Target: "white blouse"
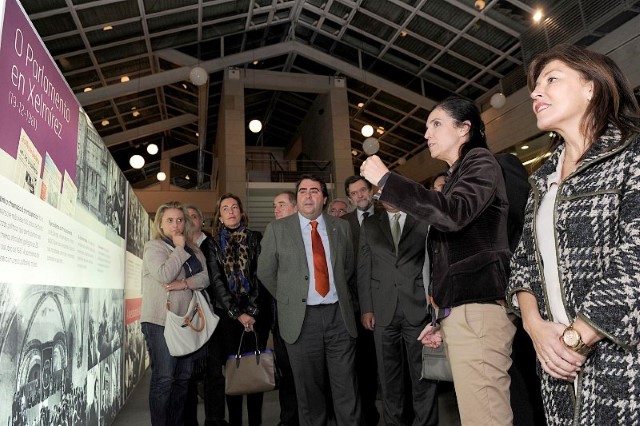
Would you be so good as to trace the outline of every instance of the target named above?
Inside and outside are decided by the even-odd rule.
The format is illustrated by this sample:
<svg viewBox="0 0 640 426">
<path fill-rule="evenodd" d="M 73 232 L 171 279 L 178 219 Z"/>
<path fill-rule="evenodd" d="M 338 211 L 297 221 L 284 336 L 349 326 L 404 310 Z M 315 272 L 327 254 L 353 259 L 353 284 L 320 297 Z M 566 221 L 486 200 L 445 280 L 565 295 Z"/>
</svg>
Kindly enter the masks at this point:
<svg viewBox="0 0 640 426">
<path fill-rule="evenodd" d="M 564 307 L 562 300 L 561 286 L 558 269 L 554 226 L 555 228 L 554 207 L 560 181 L 561 171 L 565 154 L 564 150 L 559 159 L 556 171 L 548 176 L 547 181 L 547 185 L 548 191 L 542 199 L 536 218 L 536 236 L 544 267 L 543 272 L 549 306 L 549 311 L 553 318 L 554 322 L 569 325 L 570 321 Z"/>
</svg>

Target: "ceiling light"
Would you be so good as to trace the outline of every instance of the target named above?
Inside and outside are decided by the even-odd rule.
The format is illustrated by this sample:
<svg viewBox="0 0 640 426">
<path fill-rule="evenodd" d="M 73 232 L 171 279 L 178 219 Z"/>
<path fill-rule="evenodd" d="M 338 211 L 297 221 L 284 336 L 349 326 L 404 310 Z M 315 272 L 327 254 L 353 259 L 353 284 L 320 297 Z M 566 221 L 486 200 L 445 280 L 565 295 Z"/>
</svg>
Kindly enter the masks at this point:
<svg viewBox="0 0 640 426">
<path fill-rule="evenodd" d="M 152 144 L 147 145 L 147 152 L 152 155 L 153 155 L 157 154 L 159 150 L 158 146 L 154 143 L 150 143 Z"/>
<path fill-rule="evenodd" d="M 402 37 L 406 37 L 408 35 L 407 31 L 404 31 L 404 30 L 400 32 L 400 36 Z"/>
<path fill-rule="evenodd" d="M 110 124 L 109 120 L 105 119 L 103 121 L 102 119 L 101 125 L 104 127 L 109 125 Z"/>
<path fill-rule="evenodd" d="M 190 180 L 190 176 L 187 174 L 186 176 L 185 174 L 185 179 L 188 180 Z"/>
<path fill-rule="evenodd" d="M 137 111 L 133 111 L 132 115 L 135 117 L 137 117 L 141 114 L 140 112 L 136 110 Z"/>
<path fill-rule="evenodd" d="M 484 0 L 477 0 L 474 2 L 474 6 L 477 10 L 481 11 L 485 8 L 486 4 L 486 1 Z"/>
<path fill-rule="evenodd" d="M 506 98 L 504 94 L 500 92 L 493 94 L 490 99 L 490 105 L 494 108 L 498 109 L 502 108 L 505 104 L 506 102 Z"/>
<path fill-rule="evenodd" d="M 249 128 L 252 133 L 256 133 L 260 132 L 262 128 L 262 124 L 260 120 L 254 119 L 249 122 Z"/>
<path fill-rule="evenodd" d="M 538 23 L 539 22 L 540 22 L 543 16 L 543 13 L 541 9 L 537 9 L 532 18 L 534 22 Z"/>
<path fill-rule="evenodd" d="M 196 132 L 195 135 L 197 137 L 199 137 L 199 132 Z"/>
<path fill-rule="evenodd" d="M 158 172 L 156 176 L 158 181 L 162 181 L 166 180 L 166 174 L 163 172 Z"/>
<path fill-rule="evenodd" d="M 358 155 L 358 151 L 354 149 L 353 148 L 351 152 L 353 156 L 357 156 Z"/>
<path fill-rule="evenodd" d="M 123 83 L 129 82 L 130 80 L 131 79 L 127 76 L 122 76 L 120 80 Z"/>
<path fill-rule="evenodd" d="M 363 148 L 364 152 L 368 155 L 373 155 L 377 153 L 379 149 L 379 143 L 377 139 L 372 137 L 368 137 L 363 143 Z"/>
<path fill-rule="evenodd" d="M 140 155 L 137 154 L 130 157 L 129 163 L 133 169 L 141 169 L 145 164 L 145 159 Z"/>
<path fill-rule="evenodd" d="M 255 60 L 251 63 L 254 65 L 258 65 L 259 61 L 257 60 Z"/>
<path fill-rule="evenodd" d="M 367 138 L 373 135 L 374 131 L 373 127 L 371 125 L 367 124 L 368 125 L 364 125 L 361 130 L 362 135 Z"/>
<path fill-rule="evenodd" d="M 377 133 L 382 135 L 383 134 L 385 130 L 383 126 L 379 126 L 376 130 Z"/>
<path fill-rule="evenodd" d="M 103 31 L 109 31 L 113 29 L 114 28 L 110 25 L 105 26 L 103 27 Z"/>
<path fill-rule="evenodd" d="M 529 146 L 527 145 L 523 145 L 520 147 L 522 150 L 526 150 L 529 149 Z"/>
<path fill-rule="evenodd" d="M 83 91 L 86 93 L 92 91 L 92 88 L 90 87 L 86 87 Z"/>
<path fill-rule="evenodd" d="M 192 68 L 189 75 L 190 80 L 194 85 L 199 86 L 204 85 L 207 81 L 209 76 L 207 71 L 203 68 L 199 66 L 195 66 L 197 67 Z"/>
<path fill-rule="evenodd" d="M 357 106 L 358 108 L 362 108 L 364 107 L 364 103 L 362 102 L 358 103 Z"/>
<path fill-rule="evenodd" d="M 406 164 L 407 160 L 406 157 L 402 157 L 397 160 L 398 165 L 402 165 Z"/>
<path fill-rule="evenodd" d="M 182 86 L 185 90 L 188 89 L 188 86 L 184 83 L 183 82 Z"/>
</svg>

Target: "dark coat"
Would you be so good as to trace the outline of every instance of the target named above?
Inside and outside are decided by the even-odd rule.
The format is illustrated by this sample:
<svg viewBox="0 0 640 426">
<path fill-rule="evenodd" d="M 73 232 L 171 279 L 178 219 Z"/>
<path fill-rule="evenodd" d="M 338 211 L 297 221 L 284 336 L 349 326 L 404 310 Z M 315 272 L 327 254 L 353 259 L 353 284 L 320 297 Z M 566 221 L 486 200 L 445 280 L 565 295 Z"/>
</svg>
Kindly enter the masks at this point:
<svg viewBox="0 0 640 426">
<path fill-rule="evenodd" d="M 260 292 L 261 286 L 257 277 L 257 260 L 260 253 L 260 242 L 263 235 L 259 232 L 247 229 L 247 239 L 249 260 L 248 264 L 249 276 L 246 277 L 251 285 L 247 300 L 239 301 L 232 295 L 227 286 L 227 279 L 224 274 L 223 253 L 221 246 L 221 238 L 219 233 L 205 239 L 200 247 L 204 254 L 207 261 L 207 267 L 211 283 L 209 290 L 210 295 L 216 300 L 216 305 L 226 311 L 231 318 L 236 318 L 245 312 L 255 318 L 260 312 L 261 308 L 269 306 L 268 295 L 266 291 Z"/>
<path fill-rule="evenodd" d="M 640 162 L 640 137 L 636 135 L 622 144 L 620 133 L 611 129 L 594 143 L 574 173 L 565 178 L 558 187 L 555 214 L 555 241 L 557 249 L 558 271 L 563 293 L 563 304 L 570 321 L 580 318 L 605 335 L 605 339 L 598 342 L 576 378 L 577 398 L 573 386 L 566 381 L 555 379 L 538 368 L 548 425 L 598 425 L 611 424 L 628 425 L 640 423 L 636 401 L 640 400 L 640 242 Z M 511 262 L 512 272 L 507 299 L 511 304 L 517 291 L 527 291 L 535 296 L 543 319 L 552 320 L 547 304 L 547 297 L 534 227 L 538 207 L 547 190 L 547 177 L 555 171 L 564 146 L 560 146 L 539 170 L 530 179 L 532 193 L 527 204 L 523 236 Z"/>
<path fill-rule="evenodd" d="M 508 203 L 501 169 L 495 158 L 486 148 L 476 148 L 469 151 L 466 156 L 453 165 L 451 174 L 441 192 L 426 189 L 423 185 L 392 173 L 386 181 L 380 200 L 393 205 L 430 225 L 431 229 L 428 236 L 432 271 L 433 298 L 438 307 L 453 307 L 464 304 L 504 299 L 510 255 L 507 232 Z"/>
<path fill-rule="evenodd" d="M 398 247 L 398 254 L 396 255 L 387 212 L 383 210 L 373 216 L 364 220 L 361 228 L 357 275 L 359 300 L 362 313 L 374 312 L 377 325 L 386 326 L 391 324 L 398 302 L 408 322 L 414 326 L 424 325 L 427 318 L 427 305 L 423 277 L 423 269 L 425 258 L 425 240 L 429 227 L 423 222 L 416 221 L 413 217 L 407 215 Z"/>
</svg>

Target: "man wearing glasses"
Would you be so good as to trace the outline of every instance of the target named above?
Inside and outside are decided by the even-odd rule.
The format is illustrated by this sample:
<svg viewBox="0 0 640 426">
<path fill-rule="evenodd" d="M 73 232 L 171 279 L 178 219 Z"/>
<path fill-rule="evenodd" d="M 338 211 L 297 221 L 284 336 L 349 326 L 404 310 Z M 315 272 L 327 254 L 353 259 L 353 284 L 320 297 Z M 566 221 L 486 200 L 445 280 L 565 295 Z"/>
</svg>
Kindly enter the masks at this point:
<svg viewBox="0 0 640 426">
<path fill-rule="evenodd" d="M 329 215 L 336 217 L 342 217 L 348 213 L 348 202 L 341 198 L 335 198 L 329 205 L 327 211 Z"/>
</svg>

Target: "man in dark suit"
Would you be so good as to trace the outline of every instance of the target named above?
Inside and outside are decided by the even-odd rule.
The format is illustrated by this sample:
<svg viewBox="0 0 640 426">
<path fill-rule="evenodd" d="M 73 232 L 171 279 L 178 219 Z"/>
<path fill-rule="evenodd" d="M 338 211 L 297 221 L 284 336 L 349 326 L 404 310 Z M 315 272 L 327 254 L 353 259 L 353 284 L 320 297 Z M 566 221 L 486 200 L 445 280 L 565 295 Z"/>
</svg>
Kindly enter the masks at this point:
<svg viewBox="0 0 640 426">
<path fill-rule="evenodd" d="M 360 245 L 358 256 L 357 280 L 362 326 L 374 332 L 378 370 L 382 389 L 385 423 L 391 425 L 411 424 L 417 425 L 438 425 L 436 382 L 420 380 L 422 364 L 422 343 L 416 339 L 428 321 L 427 304 L 422 273 L 425 260 L 425 243 L 428 227 L 424 222 L 419 222 L 390 205 L 384 204 L 385 210 L 364 220 L 360 233 Z M 402 417 L 405 406 L 405 365 L 411 382 L 413 421 Z"/>
<path fill-rule="evenodd" d="M 522 325 L 522 321 L 519 317 L 514 319 L 516 330 L 512 347 L 512 365 L 509 371 L 511 377 L 510 398 L 514 416 L 513 421 L 514 426 L 530 426 L 540 424 L 544 424 L 545 420 L 540 388 L 540 379 L 535 373 L 537 360 L 532 342 Z M 509 246 L 512 252 L 516 249 L 522 233 L 524 222 L 524 213 L 530 188 L 526 169 L 515 155 L 504 153 L 495 156 L 502 169 L 509 206 L 507 225 L 509 241 Z"/>
<path fill-rule="evenodd" d="M 354 272 L 352 240 L 349 224 L 322 212 L 328 196 L 326 184 L 318 177 L 304 174 L 296 185 L 298 213 L 272 222 L 266 228 L 258 263 L 258 277 L 276 299 L 280 332 L 288 351 L 296 388 L 300 425 L 326 426 L 327 420 L 326 389 L 330 386 L 337 423 L 341 425 L 358 425 L 360 421 L 360 404 L 357 394 L 357 383 L 354 375 L 356 326 L 348 283 Z"/>
<path fill-rule="evenodd" d="M 357 304 L 358 296 L 356 276 L 349 286 L 356 304 L 354 308 L 358 329 L 358 336 L 356 346 L 356 374 L 358 379 L 362 406 L 364 426 L 377 426 L 380 416 L 375 404 L 378 388 L 377 365 L 376 361 L 374 340 L 372 332 L 362 327 L 360 321 L 360 309 Z M 375 207 L 373 203 L 373 192 L 371 183 L 362 177 L 355 175 L 345 179 L 345 194 L 357 208 L 341 217 L 348 221 L 351 227 L 356 265 L 358 253 L 360 228 L 365 218 L 385 209 Z"/>
<path fill-rule="evenodd" d="M 362 177 L 355 175 L 345 179 L 345 193 L 356 209 L 341 217 L 348 221 L 351 226 L 354 250 L 358 250 L 358 242 L 360 226 L 365 218 L 371 216 L 381 209 L 375 209 L 373 202 L 373 195 L 372 184 Z"/>
</svg>

